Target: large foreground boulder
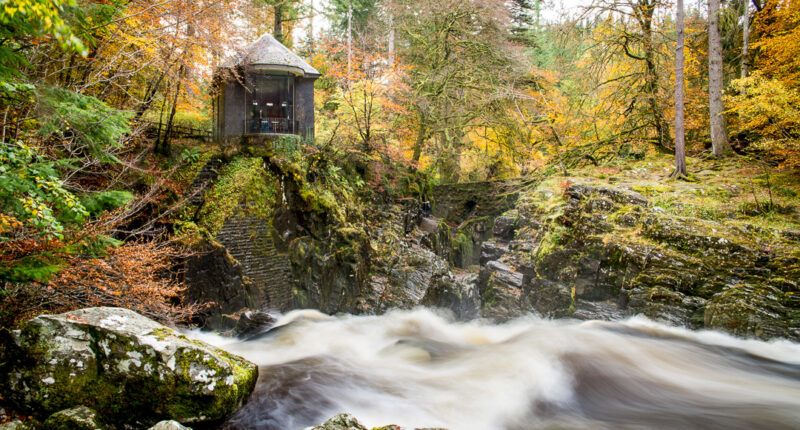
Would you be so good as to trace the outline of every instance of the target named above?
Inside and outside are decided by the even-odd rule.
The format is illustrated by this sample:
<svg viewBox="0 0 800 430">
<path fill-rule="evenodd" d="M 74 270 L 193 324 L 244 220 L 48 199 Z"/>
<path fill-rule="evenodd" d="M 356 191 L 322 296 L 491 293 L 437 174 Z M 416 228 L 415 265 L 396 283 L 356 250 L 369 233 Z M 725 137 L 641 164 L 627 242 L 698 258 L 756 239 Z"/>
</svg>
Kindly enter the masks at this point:
<svg viewBox="0 0 800 430">
<path fill-rule="evenodd" d="M 13 333 L 6 349 L 6 365 L 0 372 L 0 376 L 6 398 L 42 420 L 56 411 L 83 405 L 92 408 L 108 423 L 143 428 L 165 419 L 174 419 L 183 423 L 215 422 L 222 420 L 238 409 L 253 390 L 257 377 L 257 367 L 248 361 L 206 344 L 186 337 L 160 324 L 129 310 L 120 308 L 90 308 L 57 315 L 42 315 L 29 321 Z"/>
</svg>

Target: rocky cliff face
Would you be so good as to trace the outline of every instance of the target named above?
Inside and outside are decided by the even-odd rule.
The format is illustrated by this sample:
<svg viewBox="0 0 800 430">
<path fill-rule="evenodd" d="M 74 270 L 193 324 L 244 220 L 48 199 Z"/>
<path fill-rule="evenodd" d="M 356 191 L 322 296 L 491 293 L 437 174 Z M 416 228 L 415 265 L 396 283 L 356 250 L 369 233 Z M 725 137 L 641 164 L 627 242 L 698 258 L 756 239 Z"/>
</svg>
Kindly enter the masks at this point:
<svg viewBox="0 0 800 430">
<path fill-rule="evenodd" d="M 407 202 L 403 204 L 389 205 L 382 208 L 372 219 L 376 221 L 369 229 L 374 257 L 370 272 L 370 290 L 369 308 L 377 312 L 383 312 L 391 308 L 406 309 L 421 305 L 449 309 L 458 319 L 470 319 L 479 316 L 480 300 L 473 277 L 455 271 L 453 245 L 449 237 L 450 228 L 445 224 L 423 216 L 416 202 Z M 413 223 L 402 223 L 404 219 L 414 219 Z"/>
<path fill-rule="evenodd" d="M 417 199 L 375 202 L 316 202 L 292 177 L 274 166 L 272 175 L 249 175 L 266 181 L 274 199 L 258 204 L 261 236 L 270 238 L 270 246 L 264 247 L 256 240 L 225 255 L 223 275 L 188 273 L 187 279 L 228 280 L 242 285 L 222 288 L 225 313 L 236 311 L 230 307 L 240 302 L 251 308 L 276 307 L 276 297 L 282 296 L 280 309 L 313 308 L 326 312 L 375 313 L 421 305 L 449 308 L 460 319 L 481 316 L 503 321 L 531 311 L 553 318 L 614 319 L 639 314 L 680 326 L 719 329 L 743 336 L 800 338 L 800 300 L 797 293 L 800 276 L 800 233 L 795 215 L 742 216 L 744 196 L 744 183 L 727 183 L 709 169 L 704 182 L 664 184 L 662 167 L 649 164 L 620 173 L 620 178 L 596 179 L 587 174 L 538 182 L 517 180 L 440 186 L 434 191 L 433 214 L 425 213 Z M 242 197 L 226 196 L 239 207 L 215 222 L 220 225 L 238 225 L 229 220 L 241 217 L 251 193 L 242 187 Z M 262 256 L 269 256 L 270 266 L 283 266 L 280 282 L 261 277 Z M 219 242 L 240 244 L 226 236 L 249 237 L 242 232 L 220 229 Z M 245 297 L 230 296 L 230 291 L 241 291 Z M 254 168 L 259 163 L 240 163 Z M 203 261 L 201 267 L 216 267 Z M 194 282 L 207 292 L 202 282 Z"/>
<path fill-rule="evenodd" d="M 569 317 L 583 319 L 612 319 L 639 314 L 681 326 L 724 330 L 737 335 L 763 338 L 784 337 L 795 339 L 800 338 L 800 302 L 797 298 L 797 281 L 800 277 L 798 238 L 794 229 L 768 229 L 746 223 L 714 221 L 670 214 L 627 186 L 578 183 L 568 185 L 562 192 L 543 186 L 523 194 L 514 209 L 505 214 L 518 227 L 509 240 L 498 238 L 483 244 L 480 285 L 484 316 L 505 320 L 527 310 L 551 317 Z"/>
<path fill-rule="evenodd" d="M 236 312 L 243 307 L 257 310 L 311 308 L 330 313 L 344 312 L 357 314 L 382 312 L 390 308 L 409 308 L 422 305 L 450 308 L 460 319 L 478 316 L 479 302 L 476 286 L 451 272 L 450 265 L 463 267 L 472 263 L 472 241 L 460 233 L 460 247 L 450 236 L 450 227 L 440 228 L 438 222 L 423 218 L 418 200 L 408 199 L 372 205 L 357 201 L 328 201 L 305 189 L 301 179 L 290 170 L 292 166 L 276 162 L 268 167 L 259 157 L 240 157 L 218 167 L 221 171 L 218 180 L 208 183 L 193 220 L 214 236 L 199 241 L 198 254 L 184 265 L 191 298 L 216 303 L 204 320 L 207 329 L 228 330 L 236 325 Z M 479 231 L 484 222 L 471 222 L 471 232 Z"/>
</svg>

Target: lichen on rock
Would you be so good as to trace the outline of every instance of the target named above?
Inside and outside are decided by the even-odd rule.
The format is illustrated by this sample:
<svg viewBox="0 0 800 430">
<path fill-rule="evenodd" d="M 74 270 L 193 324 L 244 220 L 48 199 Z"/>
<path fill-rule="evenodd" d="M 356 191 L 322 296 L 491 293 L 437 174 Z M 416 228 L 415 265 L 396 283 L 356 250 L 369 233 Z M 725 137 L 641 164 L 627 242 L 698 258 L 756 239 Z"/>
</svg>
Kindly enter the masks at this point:
<svg viewBox="0 0 800 430">
<path fill-rule="evenodd" d="M 63 410 L 55 413 L 46 419 L 39 430 L 100 430 L 104 428 L 98 421 L 97 413 L 93 410 L 84 406 L 81 406 Z"/>
<path fill-rule="evenodd" d="M 368 430 L 367 428 L 360 424 L 356 418 L 349 414 L 339 414 L 326 421 L 326 422 L 318 426 L 313 427 L 312 430 Z"/>
<path fill-rule="evenodd" d="M 186 423 L 213 422 L 222 420 L 239 408 L 252 390 L 257 378 L 257 367 L 241 358 L 186 336 L 127 309 L 115 308 L 88 308 L 57 315 L 43 315 L 26 322 L 13 336 L 13 353 L 4 370 L 3 386 L 8 398 L 19 407 L 42 419 L 60 410 L 83 405 L 93 409 L 112 425 L 150 426 L 161 419 L 174 419 Z"/>
<path fill-rule="evenodd" d="M 172 420 L 166 420 L 162 421 L 151 427 L 147 430 L 191 430 L 176 421 Z"/>
</svg>

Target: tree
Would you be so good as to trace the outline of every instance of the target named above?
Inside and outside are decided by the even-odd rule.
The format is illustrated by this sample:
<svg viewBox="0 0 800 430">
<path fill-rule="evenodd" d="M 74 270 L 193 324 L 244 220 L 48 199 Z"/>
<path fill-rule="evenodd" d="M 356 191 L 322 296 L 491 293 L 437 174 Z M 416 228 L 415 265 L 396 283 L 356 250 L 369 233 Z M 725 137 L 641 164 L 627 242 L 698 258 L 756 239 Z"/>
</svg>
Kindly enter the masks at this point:
<svg viewBox="0 0 800 430">
<path fill-rule="evenodd" d="M 331 22 L 334 28 L 340 33 L 346 35 L 349 28 L 352 36 L 365 34 L 370 26 L 375 21 L 378 4 L 378 0 L 331 0 L 329 3 L 329 13 Z M 350 16 L 350 22 L 348 26 L 348 13 Z"/>
<path fill-rule="evenodd" d="M 674 127 L 675 137 L 675 169 L 671 176 L 679 178 L 687 175 L 685 155 L 684 105 L 684 13 L 683 0 L 677 0 L 676 11 L 676 30 L 675 79 L 675 123 Z"/>
<path fill-rule="evenodd" d="M 259 4 L 270 8 L 272 15 L 272 35 L 280 42 L 291 47 L 291 28 L 287 28 L 287 24 L 293 23 L 301 18 L 302 7 L 299 0 L 254 0 Z"/>
<path fill-rule="evenodd" d="M 644 55 L 633 53 L 629 46 L 630 40 L 627 36 L 623 37 L 623 47 L 626 55 L 634 60 L 645 61 L 645 84 L 644 89 L 648 96 L 648 103 L 658 137 L 658 146 L 667 147 L 668 136 L 667 125 L 659 108 L 658 97 L 658 71 L 656 61 L 656 52 L 653 31 L 653 19 L 656 8 L 660 5 L 659 0 L 640 0 L 630 3 L 635 19 L 641 29 L 640 44 Z"/>
<path fill-rule="evenodd" d="M 84 251 L 99 242 L 90 237 L 69 238 L 67 226 L 73 226 L 85 220 L 90 214 L 74 187 L 68 186 L 65 179 L 84 166 L 119 161 L 111 151 L 121 146 L 120 138 L 129 131 L 126 113 L 110 107 L 94 97 L 55 86 L 35 78 L 36 68 L 32 61 L 40 46 L 54 46 L 64 54 L 85 55 L 87 50 L 64 19 L 64 9 L 59 1 L 21 1 L 0 8 L 0 33 L 3 37 L 0 47 L 0 107 L 3 111 L 3 129 L 0 141 L 0 296 L 4 293 L 5 282 L 44 281 L 61 267 L 60 256 Z"/>
<path fill-rule="evenodd" d="M 512 24 L 512 31 L 515 33 L 522 33 L 526 31 L 532 26 L 539 27 L 540 19 L 541 0 L 512 0 L 508 5 L 510 12 Z"/>
<path fill-rule="evenodd" d="M 88 53 L 83 44 L 75 35 L 72 30 L 64 21 L 63 16 L 64 6 L 75 6 L 75 0 L 69 0 L 64 2 L 56 0 L 19 0 L 12 3 L 2 2 L 0 9 L 0 78 L 4 84 L 11 76 L 19 76 L 19 70 L 29 63 L 22 54 L 40 41 L 36 38 L 52 39 L 56 41 L 63 50 L 74 51 L 84 56 Z"/>
<path fill-rule="evenodd" d="M 338 107 L 333 113 L 341 125 L 340 133 L 352 142 L 358 142 L 357 151 L 371 157 L 378 144 L 385 139 L 385 134 L 390 127 L 388 117 L 392 107 L 385 95 L 395 90 L 396 81 L 388 81 L 384 80 L 387 67 L 381 60 L 384 53 L 380 51 L 367 51 L 354 47 L 344 46 L 336 40 L 322 40 L 319 47 L 325 52 L 326 63 L 323 67 L 325 74 L 324 80 L 332 83 L 330 94 L 320 91 L 320 98 Z"/>
<path fill-rule="evenodd" d="M 740 66 L 741 71 L 740 76 L 742 79 L 747 77 L 750 62 L 749 59 L 750 16 L 749 2 L 745 0 L 743 6 L 744 8 L 742 18 L 743 31 L 742 34 L 742 48 Z"/>
<path fill-rule="evenodd" d="M 771 2 L 762 10 L 756 14 L 754 26 L 754 41 L 753 48 L 759 53 L 755 58 L 755 65 L 766 77 L 780 80 L 787 88 L 800 89 L 800 64 L 798 60 L 800 56 L 800 2 L 787 0 Z"/>
<path fill-rule="evenodd" d="M 722 46 L 719 26 L 720 6 L 720 0 L 708 0 L 708 29 L 709 57 L 709 110 L 710 130 L 713 154 L 717 157 L 728 155 L 731 151 L 724 114 L 724 107 L 722 98 L 723 86 Z"/>
<path fill-rule="evenodd" d="M 42 0 L 24 0 L 16 2 L 0 4 L 0 107 L 3 111 L 3 128 L 0 144 L 4 144 L 16 136 L 26 120 L 26 115 L 33 100 L 32 93 L 35 88 L 29 75 L 23 71 L 32 67 L 27 54 L 42 42 L 53 42 L 62 51 L 86 57 L 87 51 L 81 40 L 76 37 L 71 28 L 64 20 L 64 6 L 75 6 L 74 0 L 65 2 Z"/>
<path fill-rule="evenodd" d="M 726 97 L 733 119 L 733 128 L 736 132 L 748 136 L 755 148 L 762 150 L 776 161 L 780 162 L 780 167 L 788 169 L 800 168 L 800 90 L 786 87 L 779 79 L 765 77 L 761 71 L 755 71 L 750 76 L 732 81 L 732 87 L 736 91 Z"/>
<path fill-rule="evenodd" d="M 588 10 L 596 14 L 599 24 L 594 32 L 597 39 L 596 54 L 593 59 L 596 69 L 602 73 L 607 69 L 617 70 L 616 76 L 609 76 L 600 86 L 615 84 L 617 88 L 610 95 L 615 109 L 622 105 L 626 119 L 625 129 L 633 131 L 646 128 L 655 132 L 655 138 L 648 136 L 648 140 L 656 144 L 662 151 L 670 150 L 669 126 L 664 114 L 666 102 L 662 89 L 663 65 L 666 52 L 665 38 L 656 24 L 656 11 L 665 5 L 663 0 L 597 0 Z"/>
<path fill-rule="evenodd" d="M 490 2 L 449 0 L 445 1 L 416 0 L 399 8 L 394 15 L 401 36 L 404 40 L 405 49 L 400 53 L 402 61 L 410 66 L 406 79 L 410 93 L 406 95 L 417 118 L 417 136 L 414 144 L 412 161 L 418 162 L 423 151 L 430 149 L 443 182 L 457 182 L 460 176 L 460 159 L 466 144 L 466 136 L 474 127 L 486 124 L 495 113 L 504 109 L 503 104 L 507 101 L 502 90 L 519 71 L 515 69 L 514 48 L 507 39 L 508 15 L 502 6 Z"/>
</svg>

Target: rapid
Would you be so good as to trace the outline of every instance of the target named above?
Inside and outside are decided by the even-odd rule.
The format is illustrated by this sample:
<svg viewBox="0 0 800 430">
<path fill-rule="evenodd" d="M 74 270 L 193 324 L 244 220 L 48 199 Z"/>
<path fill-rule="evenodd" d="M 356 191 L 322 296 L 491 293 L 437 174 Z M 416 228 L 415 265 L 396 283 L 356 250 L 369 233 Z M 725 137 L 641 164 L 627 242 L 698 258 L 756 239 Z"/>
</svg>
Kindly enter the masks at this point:
<svg viewBox="0 0 800 430">
<path fill-rule="evenodd" d="M 259 364 L 260 377 L 249 402 L 222 427 L 228 429 L 299 429 L 317 424 L 338 413 L 349 412 L 368 426 L 395 424 L 405 427 L 443 427 L 451 430 L 596 429 L 707 429 L 800 428 L 800 345 L 786 341 L 767 342 L 739 339 L 717 332 L 689 330 L 667 326 L 639 317 L 617 322 L 554 320 L 524 317 L 499 325 L 485 321 L 455 322 L 445 314 L 423 308 L 407 311 L 395 311 L 379 316 L 328 316 L 311 310 L 294 311 L 280 317 L 278 324 L 267 332 L 244 341 L 198 333 L 192 334 Z"/>
</svg>

